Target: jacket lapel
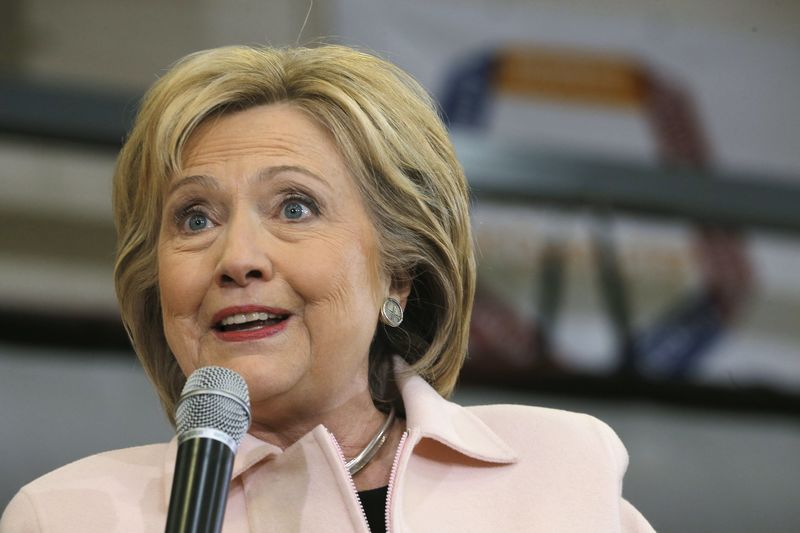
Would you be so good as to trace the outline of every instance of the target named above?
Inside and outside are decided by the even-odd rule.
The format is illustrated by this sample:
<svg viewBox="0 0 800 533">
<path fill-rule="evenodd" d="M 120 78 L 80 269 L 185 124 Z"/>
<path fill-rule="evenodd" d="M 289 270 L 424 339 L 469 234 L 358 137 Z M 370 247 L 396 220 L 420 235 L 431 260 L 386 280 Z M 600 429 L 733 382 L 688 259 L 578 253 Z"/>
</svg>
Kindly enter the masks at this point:
<svg viewBox="0 0 800 533">
<path fill-rule="evenodd" d="M 235 479 L 255 464 L 263 460 L 270 455 L 274 455 L 282 453 L 279 447 L 264 442 L 246 433 L 241 442 L 236 454 L 232 471 L 232 479 Z M 176 436 L 169 442 L 165 452 L 163 466 L 164 498 L 165 508 L 168 507 L 177 456 L 178 445 Z"/>
<path fill-rule="evenodd" d="M 422 378 L 411 372 L 407 364 L 401 358 L 395 358 L 395 367 L 398 384 L 403 400 L 406 412 L 406 421 L 408 430 L 417 432 L 420 438 L 431 438 L 468 457 L 486 462 L 503 464 L 516 462 L 518 455 L 482 421 L 467 409 L 444 399 Z"/>
</svg>

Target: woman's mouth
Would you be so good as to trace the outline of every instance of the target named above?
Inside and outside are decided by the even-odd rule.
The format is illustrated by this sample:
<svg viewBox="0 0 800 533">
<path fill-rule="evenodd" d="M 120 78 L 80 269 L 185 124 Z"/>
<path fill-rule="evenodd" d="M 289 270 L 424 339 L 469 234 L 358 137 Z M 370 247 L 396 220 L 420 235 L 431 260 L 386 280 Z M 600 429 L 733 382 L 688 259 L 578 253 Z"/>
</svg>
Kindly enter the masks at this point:
<svg viewBox="0 0 800 533">
<path fill-rule="evenodd" d="M 285 315 L 272 314 L 264 312 L 254 312 L 250 313 L 240 313 L 226 317 L 218 325 L 218 329 L 223 332 L 232 331 L 239 331 L 255 329 L 276 324 L 289 317 Z"/>
<path fill-rule="evenodd" d="M 212 328 L 216 336 L 222 340 L 232 342 L 258 339 L 274 335 L 284 330 L 291 315 L 287 312 L 278 312 L 271 310 L 240 310 L 228 309 L 216 314 L 222 317 L 214 322 Z"/>
</svg>

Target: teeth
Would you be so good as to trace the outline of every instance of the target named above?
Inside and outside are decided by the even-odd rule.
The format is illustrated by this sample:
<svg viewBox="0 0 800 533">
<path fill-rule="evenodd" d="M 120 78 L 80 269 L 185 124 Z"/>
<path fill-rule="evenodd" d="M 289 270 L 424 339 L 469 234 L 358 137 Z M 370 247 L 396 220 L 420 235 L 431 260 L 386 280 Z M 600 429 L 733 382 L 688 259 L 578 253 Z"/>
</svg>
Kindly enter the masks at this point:
<svg viewBox="0 0 800 533">
<path fill-rule="evenodd" d="M 238 324 L 255 321 L 265 321 L 269 319 L 275 319 L 280 318 L 280 315 L 275 315 L 263 312 L 253 312 L 251 313 L 241 313 L 228 316 L 223 319 L 220 323 L 223 326 Z"/>
</svg>

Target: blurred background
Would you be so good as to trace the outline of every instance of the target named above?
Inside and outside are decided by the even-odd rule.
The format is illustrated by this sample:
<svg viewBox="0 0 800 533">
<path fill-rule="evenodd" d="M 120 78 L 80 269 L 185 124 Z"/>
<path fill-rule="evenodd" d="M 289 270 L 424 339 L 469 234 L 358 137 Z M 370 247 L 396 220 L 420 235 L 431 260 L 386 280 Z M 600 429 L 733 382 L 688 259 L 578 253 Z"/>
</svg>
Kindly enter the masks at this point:
<svg viewBox="0 0 800 533">
<path fill-rule="evenodd" d="M 438 101 L 474 192 L 474 223 L 480 267 L 469 360 L 455 398 L 462 403 L 517 402 L 582 411 L 601 417 L 620 434 L 632 457 L 623 492 L 660 531 L 799 531 L 800 527 L 800 111 L 800 3 L 790 0 L 598 0 L 591 2 L 543 0 L 329 0 L 325 1 L 257 0 L 1 0 L 0 13 L 0 507 L 26 482 L 66 462 L 107 449 L 167 440 L 173 434 L 128 345 L 117 314 L 111 275 L 115 247 L 109 188 L 115 157 L 143 91 L 173 62 L 191 51 L 227 44 L 311 45 L 335 41 L 374 51 L 412 73 Z"/>
</svg>

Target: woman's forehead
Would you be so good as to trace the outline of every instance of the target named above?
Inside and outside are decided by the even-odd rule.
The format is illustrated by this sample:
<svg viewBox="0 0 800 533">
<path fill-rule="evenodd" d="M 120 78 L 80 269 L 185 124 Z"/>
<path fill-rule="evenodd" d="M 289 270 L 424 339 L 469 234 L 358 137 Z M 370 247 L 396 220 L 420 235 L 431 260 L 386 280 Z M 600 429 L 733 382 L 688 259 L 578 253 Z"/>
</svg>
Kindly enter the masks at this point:
<svg viewBox="0 0 800 533">
<path fill-rule="evenodd" d="M 290 155 L 311 160 L 324 159 L 329 164 L 342 158 L 333 136 L 305 113 L 288 104 L 281 103 L 256 106 L 245 110 L 214 116 L 201 123 L 190 135 L 182 150 L 182 165 L 187 166 L 203 164 L 209 160 L 232 158 L 255 154 L 272 155 Z"/>
</svg>

